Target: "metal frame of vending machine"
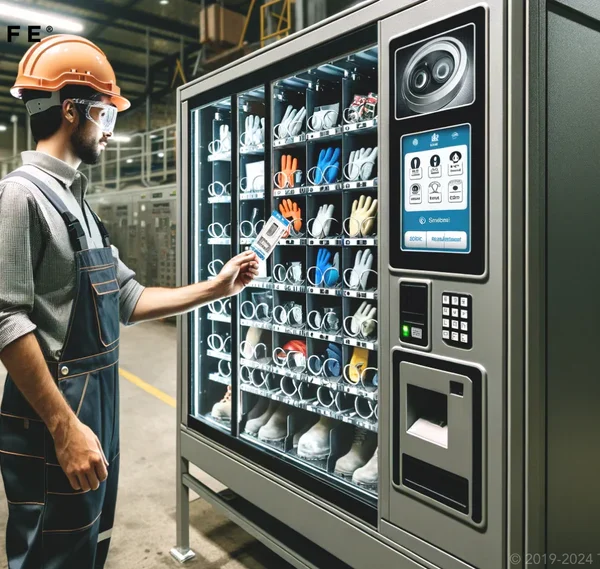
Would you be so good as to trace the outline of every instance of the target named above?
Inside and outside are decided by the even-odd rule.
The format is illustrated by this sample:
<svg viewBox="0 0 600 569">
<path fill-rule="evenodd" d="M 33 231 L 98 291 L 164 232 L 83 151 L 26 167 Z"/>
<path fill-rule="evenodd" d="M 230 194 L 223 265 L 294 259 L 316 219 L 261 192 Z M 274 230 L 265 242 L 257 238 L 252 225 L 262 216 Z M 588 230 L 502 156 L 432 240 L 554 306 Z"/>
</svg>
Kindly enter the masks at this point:
<svg viewBox="0 0 600 569">
<path fill-rule="evenodd" d="M 551 563 L 550 555 L 568 554 L 568 537 L 577 533 L 581 551 L 593 545 L 594 498 L 574 505 L 561 496 L 578 497 L 574 472 L 549 451 L 554 444 L 575 460 L 585 452 L 569 448 L 564 428 L 580 414 L 591 420 L 592 410 L 581 406 L 598 387 L 586 380 L 595 367 L 559 324 L 570 319 L 553 307 L 572 301 L 558 277 L 560 265 L 572 261 L 567 249 L 551 243 L 548 206 L 574 208 L 560 199 L 565 174 L 546 163 L 547 152 L 560 157 L 560 136 L 546 137 L 560 113 L 547 93 L 550 78 L 566 101 L 567 82 L 557 81 L 557 70 L 573 72 L 557 55 L 575 25 L 597 29 L 598 13 L 570 1 L 389 0 L 364 3 L 187 85 L 178 90 L 180 210 L 178 252 L 178 285 L 215 278 L 221 263 L 250 244 L 274 208 L 288 218 L 289 229 L 257 279 L 240 297 L 201 308 L 179 319 L 178 398 L 177 546 L 171 553 L 182 562 L 194 556 L 189 547 L 189 490 L 196 492 L 296 567 L 504 569 Z M 547 367 L 551 353 L 558 369 L 565 369 L 570 356 L 559 349 L 564 343 L 580 359 L 568 410 L 561 408 L 562 375 Z M 352 213 L 360 195 L 378 199 L 377 228 Z M 352 475 L 342 472 L 339 461 L 369 440 L 376 443 Z M 190 473 L 190 463 L 228 489 L 222 492 Z M 377 316 L 359 317 L 363 303 L 375 306 Z M 337 315 L 338 329 L 324 328 L 329 313 Z M 582 165 L 588 154 L 571 152 L 571 161 Z M 557 512 L 570 505 L 569 527 Z M 579 106 L 591 113 L 589 100 L 580 94 Z M 545 326 L 551 315 L 557 325 L 551 336 Z M 589 58 L 593 40 L 582 33 Z M 593 79 L 586 77 L 587 93 L 595 92 Z M 591 431 L 578 436 L 592 446 Z M 367 249 L 377 253 L 367 264 Z M 377 160 L 367 158 L 376 146 Z M 557 304 L 546 305 L 547 293 Z"/>
</svg>

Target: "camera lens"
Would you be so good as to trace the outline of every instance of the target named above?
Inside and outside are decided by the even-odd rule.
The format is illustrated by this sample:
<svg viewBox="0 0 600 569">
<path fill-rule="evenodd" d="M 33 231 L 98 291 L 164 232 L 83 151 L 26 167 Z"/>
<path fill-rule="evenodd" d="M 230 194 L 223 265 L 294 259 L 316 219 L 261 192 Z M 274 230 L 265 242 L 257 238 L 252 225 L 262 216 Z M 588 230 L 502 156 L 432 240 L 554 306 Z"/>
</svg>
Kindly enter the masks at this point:
<svg viewBox="0 0 600 569">
<path fill-rule="evenodd" d="M 443 83 L 447 81 L 452 74 L 454 69 L 454 61 L 452 57 L 446 55 L 439 58 L 435 63 L 433 67 L 433 79 L 438 83 Z"/>
<path fill-rule="evenodd" d="M 411 89 L 415 92 L 420 92 L 424 91 L 427 87 L 430 81 L 430 77 L 429 72 L 425 66 L 421 66 L 416 68 L 411 77 L 410 82 Z"/>
</svg>

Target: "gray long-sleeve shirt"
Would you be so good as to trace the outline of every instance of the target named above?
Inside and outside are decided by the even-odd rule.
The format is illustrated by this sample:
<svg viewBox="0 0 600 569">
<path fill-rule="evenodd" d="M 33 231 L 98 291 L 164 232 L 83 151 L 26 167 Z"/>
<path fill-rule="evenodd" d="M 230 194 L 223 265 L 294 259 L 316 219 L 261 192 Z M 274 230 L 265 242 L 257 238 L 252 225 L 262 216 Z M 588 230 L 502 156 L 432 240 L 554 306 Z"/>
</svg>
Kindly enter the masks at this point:
<svg viewBox="0 0 600 569">
<path fill-rule="evenodd" d="M 47 359 L 58 359 L 65 340 L 69 318 L 74 301 L 76 272 L 75 257 L 64 221 L 47 199 L 26 179 L 11 178 L 0 183 L 0 352 L 9 344 L 28 333 L 34 332 Z M 45 182 L 65 204 L 72 214 L 78 218 L 86 234 L 90 248 L 103 246 L 99 229 L 89 210 L 83 205 L 88 182 L 85 176 L 61 160 L 37 151 L 22 152 L 23 169 Z M 120 290 L 120 321 L 127 325 L 144 287 L 134 280 L 135 273 L 120 261 L 117 249 L 112 247 Z"/>
</svg>

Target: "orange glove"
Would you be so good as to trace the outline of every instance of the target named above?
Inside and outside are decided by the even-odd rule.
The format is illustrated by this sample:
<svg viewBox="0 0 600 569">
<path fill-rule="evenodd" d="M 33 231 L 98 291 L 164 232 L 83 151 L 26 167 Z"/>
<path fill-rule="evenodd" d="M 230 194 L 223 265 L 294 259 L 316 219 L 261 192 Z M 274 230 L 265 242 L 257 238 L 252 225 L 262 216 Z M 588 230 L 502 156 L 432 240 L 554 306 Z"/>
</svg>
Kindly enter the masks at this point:
<svg viewBox="0 0 600 569">
<path fill-rule="evenodd" d="M 294 173 L 298 167 L 298 159 L 294 158 L 290 155 L 282 155 L 281 162 L 281 172 L 278 176 L 278 184 L 279 188 L 294 187 Z"/>
<path fill-rule="evenodd" d="M 295 231 L 298 232 L 301 230 L 302 226 L 301 211 L 297 203 L 293 202 L 289 199 L 284 199 L 279 206 L 279 211 L 285 218 L 289 220 L 293 220 L 293 226 Z"/>
</svg>

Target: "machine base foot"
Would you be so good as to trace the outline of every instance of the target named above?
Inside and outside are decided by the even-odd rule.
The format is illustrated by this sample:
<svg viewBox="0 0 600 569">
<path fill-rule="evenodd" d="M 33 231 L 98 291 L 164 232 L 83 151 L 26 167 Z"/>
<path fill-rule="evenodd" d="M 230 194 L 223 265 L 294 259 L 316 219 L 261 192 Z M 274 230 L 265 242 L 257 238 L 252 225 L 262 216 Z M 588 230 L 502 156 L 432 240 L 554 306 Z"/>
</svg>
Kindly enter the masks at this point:
<svg viewBox="0 0 600 569">
<path fill-rule="evenodd" d="M 187 562 L 195 558 L 196 554 L 190 549 L 182 551 L 178 548 L 173 548 L 170 552 L 171 556 L 175 559 L 182 564 Z"/>
</svg>

